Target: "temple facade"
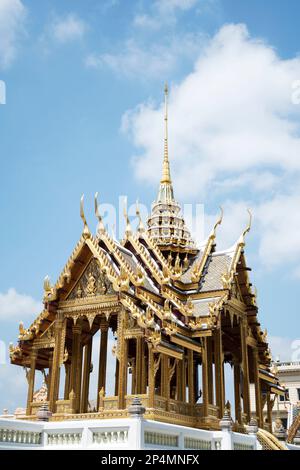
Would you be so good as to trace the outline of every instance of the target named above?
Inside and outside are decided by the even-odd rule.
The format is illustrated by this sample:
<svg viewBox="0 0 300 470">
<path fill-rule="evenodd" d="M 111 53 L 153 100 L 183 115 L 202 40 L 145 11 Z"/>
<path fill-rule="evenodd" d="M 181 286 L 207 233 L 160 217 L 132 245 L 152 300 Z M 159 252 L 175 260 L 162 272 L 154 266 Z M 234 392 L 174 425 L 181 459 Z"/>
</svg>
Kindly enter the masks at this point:
<svg viewBox="0 0 300 470">
<path fill-rule="evenodd" d="M 175 200 L 169 162 L 167 97 L 169 92 L 165 89 L 165 132 L 162 176 L 157 197 L 147 223 L 143 223 L 137 206 L 138 226 L 134 232 L 126 213 L 126 230 L 122 241 L 117 241 L 105 228 L 95 196 L 95 214 L 99 222 L 96 234 L 92 234 L 85 218 L 82 197 L 80 211 L 84 231 L 54 286 L 47 277 L 44 282 L 44 309 L 27 329 L 20 323 L 18 343 L 10 346 L 11 363 L 27 369 L 28 391 L 26 413 L 23 419 L 34 420 L 41 405 L 47 403 L 54 421 L 86 419 L 128 418 L 128 407 L 134 397 L 139 397 L 147 419 L 167 423 L 205 429 L 217 430 L 226 407 L 230 408 L 237 430 L 249 423 L 251 415 L 250 396 L 250 384 L 254 386 L 255 406 L 254 414 L 260 427 L 271 431 L 272 409 L 276 395 L 284 395 L 284 389 L 271 369 L 271 357 L 266 334 L 259 324 L 255 290 L 251 284 L 245 254 L 245 237 L 250 228 L 251 220 L 232 248 L 221 252 L 216 249 L 217 228 L 222 221 L 222 213 L 207 239 L 199 247 L 195 244 L 185 223 L 180 206 Z M 91 406 L 90 378 L 92 367 L 93 338 L 100 332 L 100 344 L 97 388 L 93 391 L 96 402 Z M 226 364 L 230 365 L 231 377 L 234 387 L 234 399 L 229 405 L 224 381 L 228 378 L 224 371 Z M 36 393 L 36 371 L 42 371 L 45 377 L 44 393 Z M 107 377 L 108 369 L 113 370 L 114 382 L 113 393 L 108 393 Z M 111 334 L 115 339 L 112 359 L 108 362 Z M 266 420 L 262 414 L 266 408 Z"/>
</svg>

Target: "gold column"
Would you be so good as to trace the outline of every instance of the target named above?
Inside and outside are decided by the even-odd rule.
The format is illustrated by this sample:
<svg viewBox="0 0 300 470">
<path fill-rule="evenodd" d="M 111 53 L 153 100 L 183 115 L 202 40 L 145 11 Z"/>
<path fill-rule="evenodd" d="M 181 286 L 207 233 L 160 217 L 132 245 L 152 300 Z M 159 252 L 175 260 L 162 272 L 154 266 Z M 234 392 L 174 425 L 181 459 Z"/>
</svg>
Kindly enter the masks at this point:
<svg viewBox="0 0 300 470">
<path fill-rule="evenodd" d="M 235 407 L 235 420 L 239 423 L 241 424 L 242 420 L 241 419 L 241 395 L 240 380 L 241 376 L 240 365 L 238 361 L 234 361 L 234 387 Z"/>
<path fill-rule="evenodd" d="M 118 321 L 118 340 L 119 362 L 119 374 L 118 397 L 118 409 L 124 409 L 126 405 L 126 401 L 125 399 L 127 392 L 127 378 L 128 356 L 128 341 L 125 339 L 124 334 L 125 325 L 126 311 L 122 310 L 119 314 Z"/>
<path fill-rule="evenodd" d="M 53 350 L 49 352 L 49 372 L 47 384 L 48 389 L 47 392 L 47 400 L 49 401 L 50 392 L 51 376 L 52 372 L 53 358 Z"/>
<path fill-rule="evenodd" d="M 242 360 L 243 382 L 243 400 L 244 410 L 243 410 L 246 415 L 248 423 L 250 420 L 250 407 L 249 384 L 249 375 L 248 352 L 248 348 L 246 340 L 247 336 L 247 319 L 246 314 L 240 322 L 241 345 L 242 353 Z"/>
<path fill-rule="evenodd" d="M 195 402 L 197 402 L 199 397 L 199 384 L 198 367 L 198 363 L 195 359 L 194 362 L 194 388 Z"/>
<path fill-rule="evenodd" d="M 35 382 L 35 378 L 36 362 L 38 353 L 35 349 L 31 351 L 30 360 L 30 367 L 28 379 L 28 389 L 27 404 L 26 415 L 31 415 L 31 404 L 33 400 L 34 388 Z"/>
<path fill-rule="evenodd" d="M 100 344 L 99 367 L 98 379 L 97 402 L 97 410 L 99 407 L 99 394 L 102 387 L 106 392 L 106 378 L 107 358 L 107 354 L 108 332 L 108 323 L 102 319 L 100 326 L 101 331 Z"/>
<path fill-rule="evenodd" d="M 185 352 L 183 357 L 182 364 L 182 401 L 185 402 L 186 402 L 186 394 L 187 376 L 186 361 Z"/>
<path fill-rule="evenodd" d="M 82 395 L 80 408 L 80 412 L 83 413 L 87 413 L 88 409 L 89 388 L 90 378 L 91 363 L 92 351 L 92 343 L 93 339 L 92 336 L 86 345 L 85 344 L 84 351 L 84 365 L 83 376 Z"/>
<path fill-rule="evenodd" d="M 137 393 L 136 390 L 136 378 L 137 380 L 136 373 L 136 365 L 135 360 L 133 357 L 131 360 L 131 367 L 132 371 L 131 375 L 132 375 L 131 394 L 133 395 Z"/>
<path fill-rule="evenodd" d="M 64 395 L 64 399 L 67 400 L 69 399 L 70 387 L 70 364 L 65 364 L 65 380 Z"/>
<path fill-rule="evenodd" d="M 208 377 L 208 391 L 209 403 L 212 404 L 214 403 L 213 384 L 213 377 L 212 358 L 212 337 L 207 337 L 207 365 L 208 373 L 207 371 Z"/>
<path fill-rule="evenodd" d="M 161 353 L 161 359 L 160 363 L 161 367 L 161 394 L 166 400 L 166 410 L 168 410 L 169 406 L 170 385 L 169 380 L 169 359 L 166 355 Z"/>
<path fill-rule="evenodd" d="M 147 377 L 146 358 L 145 343 L 142 337 L 142 362 L 141 381 L 142 384 L 141 389 L 141 393 L 144 394 L 146 393 L 147 383 Z"/>
<path fill-rule="evenodd" d="M 262 402 L 261 389 L 259 375 L 259 363 L 258 352 L 257 348 L 253 348 L 253 352 L 254 372 L 255 394 L 256 410 L 256 415 L 259 427 L 263 429 L 263 415 Z"/>
<path fill-rule="evenodd" d="M 77 365 L 77 369 L 76 388 L 75 393 L 76 397 L 77 409 L 79 412 L 81 405 L 81 399 L 82 379 L 82 373 L 83 353 L 83 346 L 81 343 L 81 337 L 80 339 L 80 346 L 78 360 Z"/>
<path fill-rule="evenodd" d="M 194 374 L 194 354 L 192 350 L 188 350 L 188 396 L 189 404 L 194 405 L 195 403 L 195 393 Z"/>
<path fill-rule="evenodd" d="M 116 356 L 115 369 L 115 396 L 118 396 L 119 377 L 119 361 L 117 357 Z"/>
<path fill-rule="evenodd" d="M 182 362 L 183 361 L 179 360 L 176 367 L 176 398 L 178 401 L 182 401 Z"/>
<path fill-rule="evenodd" d="M 208 417 L 209 411 L 208 412 L 209 402 L 209 394 L 208 373 L 208 364 L 207 337 L 203 337 L 202 340 L 202 387 L 203 409 L 203 414 L 204 418 Z"/>
<path fill-rule="evenodd" d="M 56 407 L 56 401 L 58 400 L 59 390 L 60 368 L 60 363 L 62 347 L 62 338 L 63 322 L 63 318 L 61 314 L 57 314 L 57 318 L 54 325 L 55 333 L 55 344 L 53 356 L 53 363 L 52 367 L 50 388 L 49 397 L 49 408 L 52 413 L 55 413 Z"/>
<path fill-rule="evenodd" d="M 77 324 L 73 325 L 72 332 L 73 337 L 72 338 L 72 357 L 71 374 L 70 393 L 72 390 L 75 395 L 75 402 L 76 404 L 74 412 L 77 413 L 78 409 L 79 398 L 77 394 L 80 387 L 79 375 L 78 366 L 80 366 L 81 346 L 81 324 Z"/>
<path fill-rule="evenodd" d="M 271 394 L 269 390 L 268 389 L 267 396 L 267 418 L 269 430 L 269 432 L 272 432 L 272 411 Z"/>
<path fill-rule="evenodd" d="M 148 343 L 148 388 L 149 404 L 149 408 L 154 408 L 155 392 L 155 379 L 154 362 L 154 358 L 153 347 L 151 343 Z"/>
<path fill-rule="evenodd" d="M 161 353 L 160 354 L 160 387 L 159 385 L 160 392 L 160 396 L 164 397 L 165 395 L 165 370 L 164 361 L 163 357 L 165 356 Z"/>
<path fill-rule="evenodd" d="M 136 394 L 140 394 L 142 393 L 141 388 L 142 390 L 142 359 L 143 361 L 142 352 L 142 337 L 137 337 L 136 340 L 136 364 L 135 371 L 136 375 L 135 380 L 136 387 L 135 388 L 135 392 Z"/>
<path fill-rule="evenodd" d="M 219 409 L 219 419 L 223 418 L 225 401 L 224 392 L 224 384 L 223 363 L 222 340 L 222 335 L 221 326 L 215 331 L 214 336 L 214 345 L 215 367 L 215 382 L 216 400 L 216 404 Z"/>
</svg>

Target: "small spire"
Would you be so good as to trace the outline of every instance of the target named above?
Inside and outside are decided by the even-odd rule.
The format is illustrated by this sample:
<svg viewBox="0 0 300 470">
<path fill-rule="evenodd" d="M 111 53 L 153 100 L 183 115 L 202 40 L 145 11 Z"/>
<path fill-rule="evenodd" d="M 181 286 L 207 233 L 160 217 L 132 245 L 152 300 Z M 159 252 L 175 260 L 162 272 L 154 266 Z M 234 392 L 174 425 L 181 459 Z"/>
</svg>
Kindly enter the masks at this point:
<svg viewBox="0 0 300 470">
<path fill-rule="evenodd" d="M 168 86 L 166 82 L 164 90 L 165 100 L 165 115 L 164 119 L 165 123 L 164 146 L 164 151 L 163 170 L 161 182 L 162 183 L 171 183 L 170 168 L 169 162 L 168 147 Z"/>
<path fill-rule="evenodd" d="M 84 225 L 83 236 L 86 240 L 86 238 L 90 238 L 90 234 L 91 235 L 89 230 L 85 216 L 84 209 L 84 195 L 82 195 L 80 202 L 80 216 L 82 220 Z"/>
<path fill-rule="evenodd" d="M 101 237 L 101 234 L 105 233 L 105 228 L 102 217 L 99 210 L 98 199 L 98 192 L 96 192 L 95 195 L 94 200 L 95 214 L 98 220 L 97 235 L 98 233 Z"/>
<path fill-rule="evenodd" d="M 145 232 L 145 228 L 143 224 L 141 216 L 139 207 L 139 203 L 137 199 L 136 204 L 136 214 L 138 218 L 139 221 L 137 229 L 138 233 L 141 234 Z"/>
</svg>

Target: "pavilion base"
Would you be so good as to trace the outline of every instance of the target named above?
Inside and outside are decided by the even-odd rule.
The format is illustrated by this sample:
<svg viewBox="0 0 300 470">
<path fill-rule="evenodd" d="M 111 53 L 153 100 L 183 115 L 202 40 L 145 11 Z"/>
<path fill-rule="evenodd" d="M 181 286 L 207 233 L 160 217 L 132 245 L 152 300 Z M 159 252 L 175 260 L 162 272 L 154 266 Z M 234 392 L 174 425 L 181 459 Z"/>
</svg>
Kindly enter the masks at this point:
<svg viewBox="0 0 300 470">
<path fill-rule="evenodd" d="M 83 419 L 73 417 L 63 421 L 56 421 L 54 416 L 50 422 L 9 419 L 0 419 L 0 449 L 63 449 L 67 450 L 74 449 L 116 450 L 120 451 L 129 449 L 164 450 L 260 450 L 261 447 L 255 435 L 241 434 L 226 430 L 206 430 L 158 421 L 159 416 L 155 416 L 156 420 L 148 419 L 146 415 L 142 418 L 138 417 L 106 418 L 100 420 L 97 413 L 95 418 Z"/>
</svg>

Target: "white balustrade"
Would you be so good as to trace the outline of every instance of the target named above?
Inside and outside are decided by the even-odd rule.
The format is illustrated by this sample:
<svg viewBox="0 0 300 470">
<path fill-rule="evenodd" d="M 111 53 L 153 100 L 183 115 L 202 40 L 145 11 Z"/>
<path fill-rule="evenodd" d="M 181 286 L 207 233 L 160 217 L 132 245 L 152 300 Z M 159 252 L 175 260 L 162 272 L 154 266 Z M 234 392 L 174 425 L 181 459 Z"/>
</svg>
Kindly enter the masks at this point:
<svg viewBox="0 0 300 470">
<path fill-rule="evenodd" d="M 36 448 L 55 449 L 88 449 L 119 450 L 123 449 L 170 450 L 189 450 L 193 451 L 230 449 L 235 450 L 260 450 L 261 447 L 258 443 L 255 435 L 250 435 L 233 432 L 213 431 L 191 428 L 132 417 L 128 418 L 99 420 L 95 419 L 75 420 L 41 422 L 25 421 L 14 419 L 0 419 L 0 449 L 32 449 Z M 293 450 L 297 446 L 290 446 Z"/>
</svg>

